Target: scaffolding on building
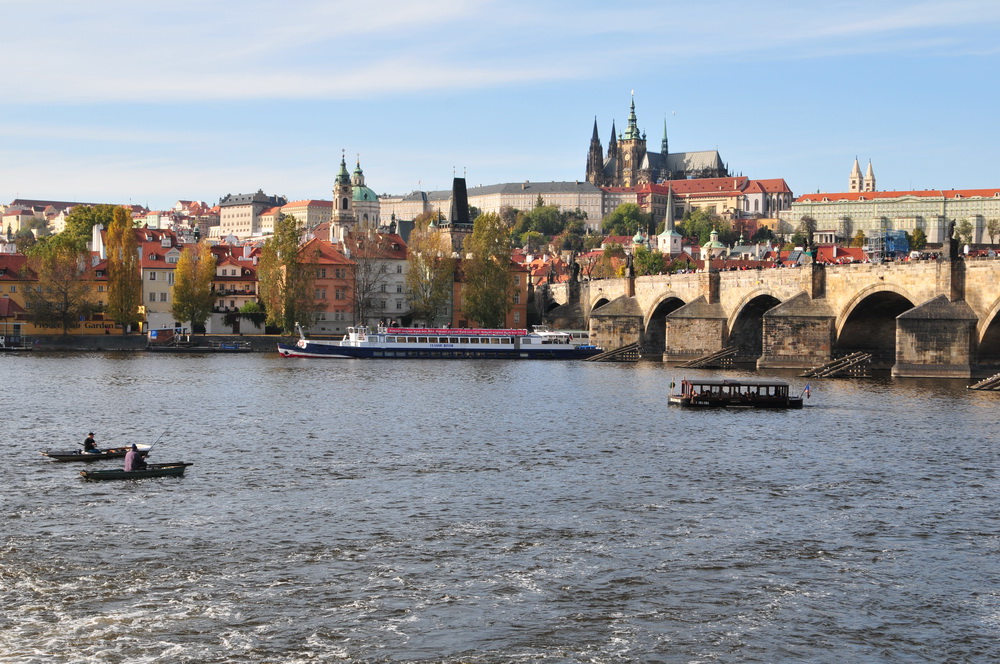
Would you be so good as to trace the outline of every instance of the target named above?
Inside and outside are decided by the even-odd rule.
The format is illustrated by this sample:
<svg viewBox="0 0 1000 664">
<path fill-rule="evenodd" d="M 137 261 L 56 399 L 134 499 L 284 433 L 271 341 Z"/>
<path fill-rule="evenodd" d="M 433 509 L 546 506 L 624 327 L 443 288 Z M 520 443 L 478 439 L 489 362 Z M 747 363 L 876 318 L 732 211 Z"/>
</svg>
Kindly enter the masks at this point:
<svg viewBox="0 0 1000 664">
<path fill-rule="evenodd" d="M 887 223 L 885 217 L 879 217 L 873 230 L 865 240 L 865 244 L 863 250 L 871 263 L 883 263 L 885 260 L 885 241 L 887 230 Z"/>
</svg>

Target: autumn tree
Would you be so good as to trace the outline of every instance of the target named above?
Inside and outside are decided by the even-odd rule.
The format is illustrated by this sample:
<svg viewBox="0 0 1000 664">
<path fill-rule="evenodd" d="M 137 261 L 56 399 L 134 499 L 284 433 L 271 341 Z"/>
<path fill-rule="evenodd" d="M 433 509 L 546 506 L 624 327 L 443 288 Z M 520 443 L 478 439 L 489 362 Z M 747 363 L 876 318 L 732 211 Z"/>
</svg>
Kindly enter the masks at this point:
<svg viewBox="0 0 1000 664">
<path fill-rule="evenodd" d="M 347 257 L 354 262 L 353 299 L 355 321 L 359 324 L 372 323 L 385 312 L 386 292 L 390 279 L 390 270 L 393 254 L 389 238 L 370 229 L 354 231 L 345 238 L 344 243 Z"/>
<path fill-rule="evenodd" d="M 267 311 L 267 324 L 281 328 L 286 335 L 293 333 L 297 322 L 307 326 L 312 324 L 317 313 L 313 290 L 314 269 L 307 264 L 308 257 L 300 255 L 299 247 L 302 235 L 302 230 L 293 216 L 283 214 L 275 225 L 275 233 L 264 242 L 258 266 L 258 283 L 261 300 Z"/>
<path fill-rule="evenodd" d="M 113 210 L 112 219 L 107 227 L 105 243 L 107 262 L 108 297 L 107 316 L 127 330 L 139 322 L 139 310 L 142 300 L 142 288 L 138 248 L 131 212 L 122 207 L 118 206 Z"/>
<path fill-rule="evenodd" d="M 862 230 L 858 230 L 853 239 L 851 243 L 851 247 L 860 248 L 864 247 L 867 238 Z"/>
<path fill-rule="evenodd" d="M 47 242 L 36 245 L 29 254 L 26 266 L 38 278 L 34 288 L 27 288 L 24 298 L 32 320 L 37 326 L 54 328 L 61 327 L 64 336 L 72 326 L 77 328 L 79 319 L 89 316 L 96 308 L 90 296 L 90 287 L 85 278 L 90 269 L 90 252 L 83 248 L 72 238 L 62 238 L 52 237 Z"/>
<path fill-rule="evenodd" d="M 513 306 L 513 279 L 509 269 L 511 249 L 508 229 L 496 213 L 485 213 L 475 220 L 472 234 L 466 237 L 463 244 L 463 254 L 467 256 L 462 265 L 464 280 L 462 295 L 462 310 L 465 315 L 482 326 L 499 328 L 504 326 L 507 315 Z"/>
<path fill-rule="evenodd" d="M 424 321 L 432 325 L 447 314 L 453 293 L 455 265 L 451 244 L 447 237 L 430 228 L 426 221 L 414 228 L 409 239 L 407 258 L 406 288 L 410 310 L 414 319 Z"/>
<path fill-rule="evenodd" d="M 175 282 L 171 289 L 171 311 L 176 321 L 190 321 L 192 332 L 197 327 L 202 327 L 210 316 L 215 302 L 215 296 L 212 286 L 216 270 L 216 259 L 207 243 L 201 242 L 194 247 L 189 246 L 184 248 L 175 267 Z"/>
<path fill-rule="evenodd" d="M 927 238 L 924 230 L 920 228 L 916 228 L 913 233 L 910 240 L 910 246 L 912 250 L 921 251 L 927 246 Z"/>
</svg>

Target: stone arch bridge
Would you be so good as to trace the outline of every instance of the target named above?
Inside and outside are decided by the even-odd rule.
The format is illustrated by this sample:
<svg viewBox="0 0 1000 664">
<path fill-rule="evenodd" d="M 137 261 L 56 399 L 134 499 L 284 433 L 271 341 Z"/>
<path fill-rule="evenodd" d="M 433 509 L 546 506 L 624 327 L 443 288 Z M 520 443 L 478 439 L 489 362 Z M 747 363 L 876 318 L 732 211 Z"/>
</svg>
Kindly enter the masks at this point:
<svg viewBox="0 0 1000 664">
<path fill-rule="evenodd" d="M 661 356 L 666 361 L 683 361 L 734 346 L 739 360 L 754 360 L 759 368 L 805 368 L 821 365 L 850 351 L 872 352 L 876 366 L 891 367 L 894 376 L 969 377 L 973 372 L 1000 366 L 1000 259 L 956 259 L 949 260 L 840 265 L 809 264 L 797 267 L 703 272 L 540 285 L 535 300 L 542 318 L 561 327 L 587 327 L 595 343 L 609 349 L 639 341 L 647 356 Z"/>
</svg>

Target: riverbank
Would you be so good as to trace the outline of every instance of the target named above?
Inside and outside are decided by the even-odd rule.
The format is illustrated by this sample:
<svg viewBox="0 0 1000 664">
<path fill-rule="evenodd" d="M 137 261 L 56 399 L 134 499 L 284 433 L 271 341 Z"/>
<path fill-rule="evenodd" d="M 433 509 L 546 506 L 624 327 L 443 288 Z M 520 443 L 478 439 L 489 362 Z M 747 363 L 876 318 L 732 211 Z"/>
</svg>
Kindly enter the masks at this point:
<svg viewBox="0 0 1000 664">
<path fill-rule="evenodd" d="M 33 348 L 40 351 L 145 351 L 148 344 L 148 338 L 142 334 L 125 335 L 34 335 L 29 338 Z M 198 346 L 211 346 L 221 344 L 248 344 L 253 352 L 276 352 L 276 346 L 279 341 L 288 342 L 292 337 L 276 335 L 207 335 L 192 335 L 192 341 Z"/>
</svg>

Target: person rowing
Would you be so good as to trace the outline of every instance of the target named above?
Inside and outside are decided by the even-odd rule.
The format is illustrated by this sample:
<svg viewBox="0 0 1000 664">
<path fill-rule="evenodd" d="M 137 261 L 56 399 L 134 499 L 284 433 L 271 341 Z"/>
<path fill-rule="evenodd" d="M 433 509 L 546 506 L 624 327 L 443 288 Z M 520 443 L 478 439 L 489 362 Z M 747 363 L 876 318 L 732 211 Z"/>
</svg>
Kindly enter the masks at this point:
<svg viewBox="0 0 1000 664">
<path fill-rule="evenodd" d="M 84 448 L 83 452 L 89 454 L 99 454 L 100 452 L 96 444 L 94 432 L 89 432 L 83 443 Z"/>
</svg>

